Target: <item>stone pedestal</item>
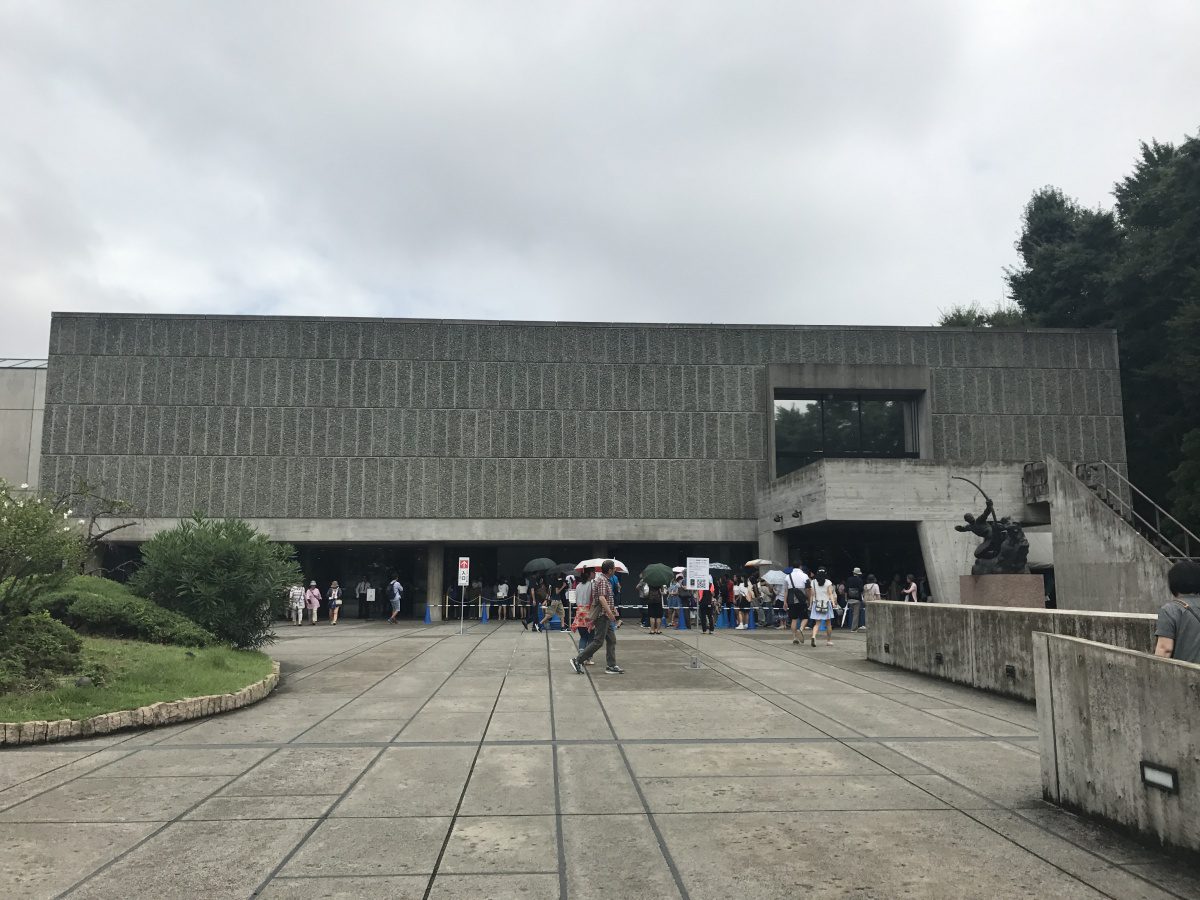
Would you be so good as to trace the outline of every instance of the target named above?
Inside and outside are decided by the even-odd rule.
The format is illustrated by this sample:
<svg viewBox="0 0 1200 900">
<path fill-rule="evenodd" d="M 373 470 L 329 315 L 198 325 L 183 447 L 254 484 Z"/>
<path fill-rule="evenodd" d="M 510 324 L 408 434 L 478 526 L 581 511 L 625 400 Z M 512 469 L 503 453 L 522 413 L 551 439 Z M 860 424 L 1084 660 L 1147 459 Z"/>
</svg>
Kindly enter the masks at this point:
<svg viewBox="0 0 1200 900">
<path fill-rule="evenodd" d="M 1043 576 L 1035 574 L 997 574 L 981 576 L 960 576 L 961 604 L 968 605 L 1045 609 L 1045 592 Z"/>
</svg>

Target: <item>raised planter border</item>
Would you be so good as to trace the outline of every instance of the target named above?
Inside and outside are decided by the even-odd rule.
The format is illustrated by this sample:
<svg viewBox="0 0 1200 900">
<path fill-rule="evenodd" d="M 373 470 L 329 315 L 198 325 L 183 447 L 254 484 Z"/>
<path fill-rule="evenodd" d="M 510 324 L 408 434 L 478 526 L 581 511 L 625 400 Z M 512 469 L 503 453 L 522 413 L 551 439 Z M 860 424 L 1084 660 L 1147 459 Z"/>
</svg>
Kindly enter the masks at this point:
<svg viewBox="0 0 1200 900">
<path fill-rule="evenodd" d="M 79 720 L 67 719 L 48 721 L 43 720 L 14 723 L 0 723 L 0 746 L 33 745 L 106 734 L 134 728 L 150 728 L 170 725 L 244 708 L 265 698 L 277 687 L 280 677 L 280 663 L 272 659 L 272 671 L 268 676 L 233 693 L 159 702 L 131 710 L 114 711 Z"/>
</svg>

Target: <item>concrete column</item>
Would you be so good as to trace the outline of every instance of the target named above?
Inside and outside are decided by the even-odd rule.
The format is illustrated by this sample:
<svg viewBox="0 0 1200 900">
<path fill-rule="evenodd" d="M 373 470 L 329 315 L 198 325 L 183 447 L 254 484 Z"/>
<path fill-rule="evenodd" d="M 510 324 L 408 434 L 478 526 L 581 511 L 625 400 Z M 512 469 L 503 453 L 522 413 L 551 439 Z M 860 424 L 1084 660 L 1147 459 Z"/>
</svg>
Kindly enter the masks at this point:
<svg viewBox="0 0 1200 900">
<path fill-rule="evenodd" d="M 759 534 L 758 547 L 759 558 L 770 559 L 786 566 L 790 562 L 787 558 L 788 542 L 785 534 L 778 532 L 767 532 Z"/>
<path fill-rule="evenodd" d="M 918 533 L 921 550 L 933 600 L 938 603 L 961 603 L 959 580 L 961 575 L 969 575 L 974 561 L 974 548 L 979 542 L 974 535 L 954 531 L 955 521 L 931 521 L 918 522 Z"/>
<path fill-rule="evenodd" d="M 432 543 L 428 545 L 427 558 L 427 596 L 426 601 L 430 614 L 431 621 L 441 621 L 442 615 L 442 601 L 444 590 L 444 543 Z M 423 619 L 424 610 L 419 613 Z"/>
</svg>

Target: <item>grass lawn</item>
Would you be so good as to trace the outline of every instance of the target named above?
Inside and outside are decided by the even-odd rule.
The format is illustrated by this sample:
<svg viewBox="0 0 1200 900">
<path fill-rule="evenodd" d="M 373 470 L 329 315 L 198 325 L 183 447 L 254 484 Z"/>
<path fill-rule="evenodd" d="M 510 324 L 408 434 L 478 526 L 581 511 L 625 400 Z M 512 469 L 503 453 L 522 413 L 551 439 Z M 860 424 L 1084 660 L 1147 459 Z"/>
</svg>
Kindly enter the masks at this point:
<svg viewBox="0 0 1200 900">
<path fill-rule="evenodd" d="M 97 687 L 63 687 L 52 691 L 0 694 L 0 722 L 86 718 L 103 713 L 131 709 L 157 702 L 233 692 L 260 680 L 271 672 L 271 661 L 264 653 L 218 648 L 187 648 L 97 637 L 83 637 L 85 661 L 101 664 L 108 672 L 105 685 Z"/>
</svg>

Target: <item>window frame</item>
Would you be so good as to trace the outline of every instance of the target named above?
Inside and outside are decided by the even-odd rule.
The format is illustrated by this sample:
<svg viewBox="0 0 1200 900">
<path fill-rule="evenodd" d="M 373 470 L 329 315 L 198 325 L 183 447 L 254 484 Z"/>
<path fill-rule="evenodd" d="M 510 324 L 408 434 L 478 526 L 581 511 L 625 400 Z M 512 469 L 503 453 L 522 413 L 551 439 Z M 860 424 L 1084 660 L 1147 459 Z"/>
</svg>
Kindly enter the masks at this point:
<svg viewBox="0 0 1200 900">
<path fill-rule="evenodd" d="M 919 459 L 921 452 L 920 429 L 920 407 L 922 393 L 915 391 L 833 390 L 808 390 L 801 388 L 775 387 L 772 398 L 772 465 L 776 479 L 782 477 L 825 459 Z M 812 451 L 811 460 L 786 471 L 780 471 L 777 420 L 778 404 L 782 401 L 815 401 L 819 403 L 820 447 Z M 906 438 L 910 435 L 913 449 L 897 453 L 865 450 L 863 435 L 863 400 L 899 401 L 903 404 Z M 857 428 L 857 450 L 831 452 L 827 449 L 826 418 L 826 402 L 852 401 L 856 410 Z"/>
</svg>

